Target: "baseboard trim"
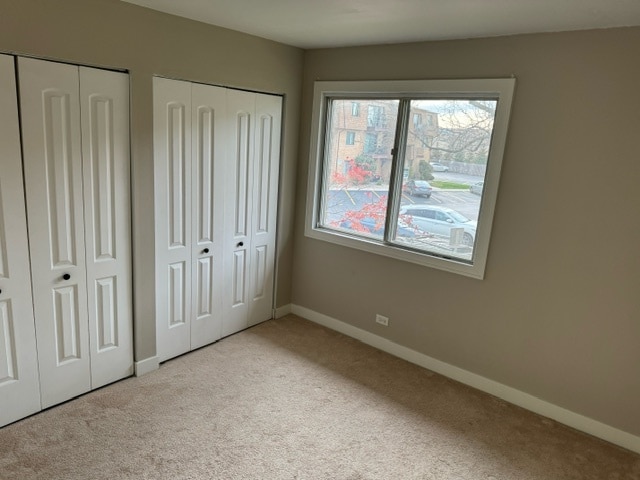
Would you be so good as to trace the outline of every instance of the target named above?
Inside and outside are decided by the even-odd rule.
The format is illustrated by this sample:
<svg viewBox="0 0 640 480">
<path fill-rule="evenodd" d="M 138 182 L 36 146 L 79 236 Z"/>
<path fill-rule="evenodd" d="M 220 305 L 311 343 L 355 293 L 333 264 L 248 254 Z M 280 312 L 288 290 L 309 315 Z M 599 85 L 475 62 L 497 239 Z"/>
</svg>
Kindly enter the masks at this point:
<svg viewBox="0 0 640 480">
<path fill-rule="evenodd" d="M 287 304 L 277 308 L 274 311 L 274 318 L 280 318 L 292 313 L 292 306 L 291 304 Z"/>
<path fill-rule="evenodd" d="M 138 377 L 159 369 L 159 357 L 155 356 L 136 362 L 135 363 L 135 376 Z"/>
<path fill-rule="evenodd" d="M 331 317 L 298 305 L 292 304 L 291 313 L 361 341 L 366 344 L 457 381 L 500 398 L 508 402 L 566 425 L 637 453 L 640 453 L 640 437 L 618 429 L 558 406 L 516 389 L 433 358 Z"/>
</svg>

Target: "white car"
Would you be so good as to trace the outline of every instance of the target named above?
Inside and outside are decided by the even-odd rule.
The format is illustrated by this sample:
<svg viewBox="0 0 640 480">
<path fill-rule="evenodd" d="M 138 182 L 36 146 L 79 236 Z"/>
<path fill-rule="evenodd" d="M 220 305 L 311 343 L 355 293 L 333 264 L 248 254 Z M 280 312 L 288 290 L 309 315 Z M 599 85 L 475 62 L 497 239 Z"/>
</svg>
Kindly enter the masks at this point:
<svg viewBox="0 0 640 480">
<path fill-rule="evenodd" d="M 440 236 L 450 237 L 452 228 L 463 228 L 464 230 L 462 241 L 463 245 L 473 246 L 475 239 L 477 226 L 477 222 L 469 219 L 460 213 L 450 208 L 421 204 L 416 204 L 412 205 L 402 205 L 399 212 L 400 219 L 408 225 L 417 227 L 421 231 Z"/>
<path fill-rule="evenodd" d="M 484 182 L 481 181 L 471 185 L 470 190 L 471 193 L 479 195 L 482 195 L 483 191 L 483 186 Z"/>
<path fill-rule="evenodd" d="M 433 162 L 431 163 L 432 171 L 437 172 L 447 172 L 449 171 L 449 167 L 440 163 L 436 162 Z"/>
</svg>

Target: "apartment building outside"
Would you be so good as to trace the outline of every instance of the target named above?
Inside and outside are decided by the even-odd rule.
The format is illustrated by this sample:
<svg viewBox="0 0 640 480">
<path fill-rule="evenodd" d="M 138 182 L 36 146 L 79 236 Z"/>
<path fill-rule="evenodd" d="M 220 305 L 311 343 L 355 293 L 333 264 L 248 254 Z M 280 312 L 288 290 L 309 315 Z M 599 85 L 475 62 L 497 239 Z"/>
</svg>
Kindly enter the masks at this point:
<svg viewBox="0 0 640 480">
<path fill-rule="evenodd" d="M 371 171 L 373 179 L 386 183 L 390 178 L 393 142 L 398 111 L 398 100 L 348 99 L 333 101 L 331 112 L 332 118 L 332 127 L 328 154 L 331 159 L 331 174 L 345 175 L 356 165 L 364 166 Z M 438 133 L 438 114 L 424 109 L 411 107 L 404 170 L 406 175 L 410 177 L 415 176 L 420 161 L 430 162 L 430 146 Z"/>
</svg>

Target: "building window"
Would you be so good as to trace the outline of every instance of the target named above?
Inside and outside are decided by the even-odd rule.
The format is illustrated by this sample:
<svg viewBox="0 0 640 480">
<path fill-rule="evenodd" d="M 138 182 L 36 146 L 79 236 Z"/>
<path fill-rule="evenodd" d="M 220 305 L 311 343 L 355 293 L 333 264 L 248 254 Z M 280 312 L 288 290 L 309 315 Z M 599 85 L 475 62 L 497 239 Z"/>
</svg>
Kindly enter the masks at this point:
<svg viewBox="0 0 640 480">
<path fill-rule="evenodd" d="M 351 107 L 352 116 L 359 116 L 360 108 L 360 104 L 357 102 L 352 102 Z"/>
<path fill-rule="evenodd" d="M 319 82 L 315 84 L 307 214 L 305 234 L 310 237 L 478 278 L 484 277 L 498 183 L 515 80 L 511 79 L 366 82 Z M 484 181 L 482 191 L 463 188 L 454 193 L 439 187 L 437 171 L 432 182 L 428 181 L 429 170 L 409 157 L 410 151 L 423 149 L 429 158 L 447 162 L 456 161 L 467 173 L 458 183 L 473 185 Z M 367 130 L 364 141 L 347 155 L 339 151 L 340 115 L 346 104 L 362 104 L 367 110 Z M 427 121 L 432 127 L 427 138 L 425 130 L 409 128 L 418 121 L 414 110 L 428 112 Z"/>
<path fill-rule="evenodd" d="M 427 115 L 427 125 L 430 129 L 431 128 L 435 126 L 435 122 L 434 120 L 435 116 L 431 114 Z"/>
<path fill-rule="evenodd" d="M 346 133 L 346 142 L 345 140 L 346 145 L 354 145 L 355 143 L 355 132 L 352 132 L 350 131 Z"/>
<path fill-rule="evenodd" d="M 377 134 L 375 133 L 366 133 L 365 138 L 365 142 L 363 152 L 365 154 L 373 154 L 376 152 L 377 146 Z"/>
<path fill-rule="evenodd" d="M 371 128 L 386 128 L 387 122 L 385 116 L 385 111 L 384 106 L 380 105 L 368 105 L 368 111 L 367 126 Z"/>
<path fill-rule="evenodd" d="M 422 125 L 422 115 L 417 113 L 416 112 L 413 116 L 413 124 L 415 128 L 417 128 Z"/>
</svg>

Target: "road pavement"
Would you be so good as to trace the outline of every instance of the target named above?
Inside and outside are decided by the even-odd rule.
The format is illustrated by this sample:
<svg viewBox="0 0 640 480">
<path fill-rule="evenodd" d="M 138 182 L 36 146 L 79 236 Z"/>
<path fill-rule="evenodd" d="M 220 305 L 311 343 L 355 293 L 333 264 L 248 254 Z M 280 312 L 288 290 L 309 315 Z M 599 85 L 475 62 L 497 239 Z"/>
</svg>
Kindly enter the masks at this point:
<svg viewBox="0 0 640 480">
<path fill-rule="evenodd" d="M 329 223 L 340 220 L 347 211 L 358 211 L 368 204 L 374 204 L 382 202 L 387 192 L 377 187 L 372 188 L 333 190 L 329 192 L 325 208 L 327 216 L 324 222 Z M 444 190 L 434 189 L 430 198 L 402 194 L 402 204 L 430 204 L 450 208 L 459 212 L 472 220 L 478 220 L 480 201 L 480 196 L 471 193 L 467 190 Z"/>
</svg>

